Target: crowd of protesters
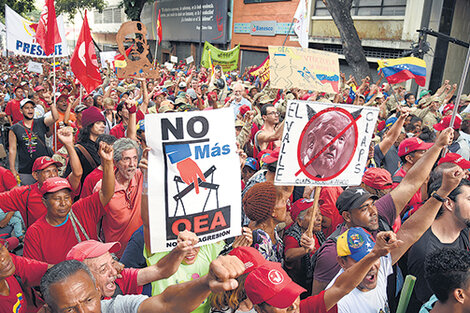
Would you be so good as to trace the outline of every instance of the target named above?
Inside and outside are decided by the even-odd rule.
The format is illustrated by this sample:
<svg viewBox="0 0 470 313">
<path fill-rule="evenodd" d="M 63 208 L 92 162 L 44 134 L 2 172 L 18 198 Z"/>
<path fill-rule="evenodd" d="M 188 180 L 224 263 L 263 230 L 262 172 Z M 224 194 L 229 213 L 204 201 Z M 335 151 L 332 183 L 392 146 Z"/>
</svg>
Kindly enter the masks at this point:
<svg viewBox="0 0 470 313">
<path fill-rule="evenodd" d="M 416 95 L 400 85 L 392 86 L 385 82 L 372 82 L 368 77 L 359 82 L 342 74 L 340 90 L 336 95 L 297 89 L 277 90 L 249 73 L 252 68 L 224 73 L 220 67 L 206 69 L 180 63 L 171 69 L 160 66 L 160 79 L 125 78 L 117 79 L 111 65 L 102 69 L 103 84 L 88 94 L 75 79 L 65 59 L 56 70 L 54 83 L 52 66 L 43 60 L 43 74 L 27 72 L 27 57 L 1 58 L 0 93 L 0 124 L 6 167 L 0 167 L 0 312 L 263 312 L 395 312 L 406 274 L 414 275 L 417 281 L 406 312 L 470 312 L 470 237 L 470 181 L 466 179 L 470 166 L 470 95 L 461 95 L 459 103 L 455 103 L 457 85 L 446 81 L 437 91 L 422 90 Z M 233 111 L 242 185 L 242 235 L 228 240 L 199 246 L 198 236 L 187 230 L 179 232 L 177 245 L 171 252 L 151 253 L 149 247 L 149 230 L 146 182 L 149 149 L 146 144 L 145 115 L 216 109 L 229 108 Z M 274 180 L 288 100 L 292 99 L 378 107 L 380 112 L 360 186 L 323 187 L 319 193 L 319 210 L 313 210 L 314 187 L 274 186 Z M 458 113 L 450 126 L 454 107 Z"/>
</svg>

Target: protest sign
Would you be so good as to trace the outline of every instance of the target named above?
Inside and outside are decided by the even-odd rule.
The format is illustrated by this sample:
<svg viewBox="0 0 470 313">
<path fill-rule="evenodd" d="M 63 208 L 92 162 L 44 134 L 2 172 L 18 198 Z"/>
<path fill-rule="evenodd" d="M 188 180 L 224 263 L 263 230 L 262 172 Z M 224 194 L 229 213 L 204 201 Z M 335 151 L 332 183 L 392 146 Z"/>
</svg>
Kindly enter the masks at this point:
<svg viewBox="0 0 470 313">
<path fill-rule="evenodd" d="M 335 93 L 339 92 L 340 74 L 339 67 L 338 54 L 319 50 L 291 47 L 269 46 L 270 68 L 270 88 L 288 89 L 295 88 L 331 93 Z"/>
<path fill-rule="evenodd" d="M 146 115 L 146 134 L 147 142 L 150 147 L 148 184 L 149 196 L 149 214 L 151 245 L 151 253 L 170 250 L 176 246 L 178 232 L 187 229 L 197 234 L 201 244 L 208 244 L 241 234 L 240 162 L 236 150 L 233 112 L 230 108 L 218 110 Z"/>
<path fill-rule="evenodd" d="M 288 104 L 281 146 L 274 183 L 278 185 L 297 185 L 302 186 L 306 185 L 323 186 L 356 186 L 360 184 L 369 152 L 369 147 L 374 130 L 378 115 L 379 109 L 374 107 L 366 107 L 318 102 L 291 100 Z"/>
<path fill-rule="evenodd" d="M 106 61 L 107 61 L 112 65 L 115 59 L 116 53 L 115 51 L 108 51 L 104 52 L 100 52 L 99 54 L 101 63 L 101 65 L 103 68 L 107 68 L 108 67 Z"/>
<path fill-rule="evenodd" d="M 29 61 L 28 65 L 28 69 L 26 69 L 30 72 L 33 72 L 41 74 L 43 73 L 43 69 L 42 64 L 37 62 Z"/>
<path fill-rule="evenodd" d="M 254 76 L 255 77 L 259 77 L 262 88 L 268 82 L 270 78 L 269 72 L 270 72 L 269 60 L 269 56 L 268 56 L 259 67 L 255 68 L 250 71 L 250 75 Z"/>
<path fill-rule="evenodd" d="M 177 63 L 178 61 L 178 57 L 176 56 L 170 56 L 170 61 L 173 63 Z"/>
<path fill-rule="evenodd" d="M 25 19 L 18 14 L 16 12 L 6 5 L 5 8 L 5 14 L 7 38 L 7 50 L 14 52 L 16 54 L 25 55 L 35 57 L 51 57 L 46 55 L 42 48 L 36 40 L 35 36 L 37 23 L 34 23 Z M 64 16 L 60 15 L 57 18 L 57 23 L 62 43 L 56 44 L 54 55 L 58 57 L 68 56 L 69 54 L 68 47 L 65 40 L 65 31 L 63 17 Z"/>
<path fill-rule="evenodd" d="M 232 71 L 237 70 L 238 66 L 240 45 L 237 45 L 234 49 L 224 51 L 219 49 L 207 42 L 205 42 L 201 60 L 201 65 L 206 68 L 211 68 L 209 59 L 211 59 L 214 66 L 219 65 L 221 66 L 224 72 Z"/>
<path fill-rule="evenodd" d="M 186 58 L 186 64 L 190 64 L 190 63 L 194 62 L 194 59 L 192 55 Z"/>
<path fill-rule="evenodd" d="M 174 68 L 174 64 L 169 62 L 165 62 L 164 65 L 168 70 L 172 70 Z"/>
</svg>

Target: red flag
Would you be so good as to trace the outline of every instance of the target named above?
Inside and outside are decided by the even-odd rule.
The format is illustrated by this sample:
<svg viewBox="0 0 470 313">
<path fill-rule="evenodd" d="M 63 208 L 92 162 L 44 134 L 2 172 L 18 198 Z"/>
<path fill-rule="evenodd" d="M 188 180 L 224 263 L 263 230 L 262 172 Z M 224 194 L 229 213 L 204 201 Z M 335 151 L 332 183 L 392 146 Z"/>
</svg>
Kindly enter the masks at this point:
<svg viewBox="0 0 470 313">
<path fill-rule="evenodd" d="M 92 92 L 97 87 L 102 84 L 102 81 L 95 51 L 88 23 L 86 12 L 86 10 L 81 31 L 79 35 L 75 49 L 70 61 L 70 66 L 72 71 L 88 93 Z"/>
<path fill-rule="evenodd" d="M 47 56 L 55 52 L 55 44 L 62 42 L 62 40 L 59 33 L 55 11 L 54 0 L 46 0 L 39 21 L 37 28 L 36 35 L 36 39 L 44 51 Z"/>
<path fill-rule="evenodd" d="M 157 24 L 156 26 L 158 38 L 158 43 L 160 46 L 162 39 L 162 27 L 161 22 L 160 11 L 159 9 Z"/>
<path fill-rule="evenodd" d="M 119 53 L 114 56 L 114 60 L 121 60 L 121 61 L 125 60 L 125 57 L 121 54 Z M 133 45 L 131 45 L 125 52 L 126 56 L 129 56 L 130 52 L 132 51 Z"/>
</svg>

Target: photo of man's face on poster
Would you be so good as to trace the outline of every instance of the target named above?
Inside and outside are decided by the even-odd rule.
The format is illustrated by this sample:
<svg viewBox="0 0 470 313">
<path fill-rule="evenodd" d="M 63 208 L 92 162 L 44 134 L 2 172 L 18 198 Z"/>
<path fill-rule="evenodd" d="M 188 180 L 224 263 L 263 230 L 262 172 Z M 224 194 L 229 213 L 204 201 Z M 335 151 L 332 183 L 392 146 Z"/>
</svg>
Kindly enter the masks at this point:
<svg viewBox="0 0 470 313">
<path fill-rule="evenodd" d="M 346 114 L 339 111 L 331 110 L 333 111 L 320 112 L 315 116 L 313 121 L 308 127 L 302 140 L 300 147 L 300 154 L 302 165 L 307 165 L 305 169 L 307 176 L 313 179 L 324 180 L 333 178 L 341 173 L 340 172 L 351 159 L 355 149 L 354 127 L 349 127 L 343 134 L 339 135 L 353 121 Z"/>
</svg>

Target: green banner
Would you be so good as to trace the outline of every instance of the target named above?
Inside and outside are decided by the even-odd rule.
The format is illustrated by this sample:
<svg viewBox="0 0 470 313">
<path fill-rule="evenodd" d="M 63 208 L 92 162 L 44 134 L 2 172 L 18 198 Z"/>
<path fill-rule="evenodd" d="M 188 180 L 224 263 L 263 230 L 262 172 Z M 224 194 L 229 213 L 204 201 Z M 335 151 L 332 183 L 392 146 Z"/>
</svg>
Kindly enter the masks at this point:
<svg viewBox="0 0 470 313">
<path fill-rule="evenodd" d="M 205 42 L 201 62 L 201 66 L 207 68 L 211 68 L 211 63 L 210 59 L 212 60 L 213 66 L 220 65 L 224 72 L 232 71 L 237 70 L 238 66 L 240 45 L 238 45 L 234 48 L 230 50 L 225 51 L 219 49 L 207 42 Z"/>
</svg>

